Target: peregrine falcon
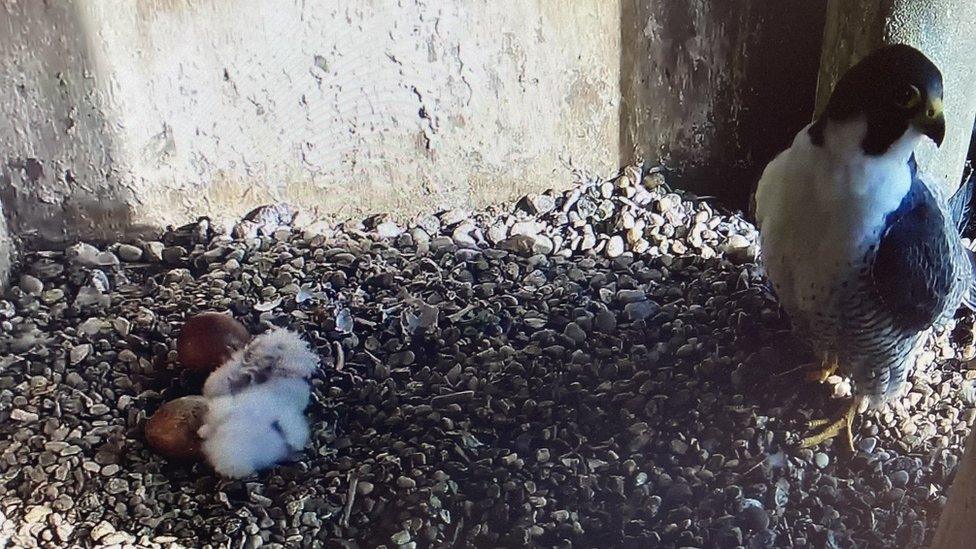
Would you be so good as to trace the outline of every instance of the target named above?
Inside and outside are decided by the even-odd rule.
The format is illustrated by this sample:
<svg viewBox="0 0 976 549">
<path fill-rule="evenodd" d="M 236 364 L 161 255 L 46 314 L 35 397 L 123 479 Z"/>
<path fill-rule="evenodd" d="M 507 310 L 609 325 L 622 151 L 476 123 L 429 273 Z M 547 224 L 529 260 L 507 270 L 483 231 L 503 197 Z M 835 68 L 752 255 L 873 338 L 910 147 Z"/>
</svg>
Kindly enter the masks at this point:
<svg viewBox="0 0 976 549">
<path fill-rule="evenodd" d="M 851 378 L 855 394 L 839 418 L 810 423 L 822 430 L 802 442 L 810 447 L 845 431 L 848 447 L 852 447 L 851 423 L 858 408 L 880 405 L 898 393 L 922 347 L 925 331 L 950 319 L 961 304 L 971 307 L 975 302 L 973 255 L 960 238 L 973 188 L 972 178 L 950 197 L 944 183 L 925 179 L 915 162 L 914 149 L 926 137 L 940 147 L 945 134 L 942 73 L 924 54 L 905 44 L 880 47 L 846 72 L 837 84 L 822 115 L 798 133 L 791 146 L 771 161 L 762 174 L 753 200 L 760 236 L 762 261 L 775 292 L 796 331 L 810 341 L 821 362 L 809 377 L 822 380 L 836 370 Z"/>
</svg>

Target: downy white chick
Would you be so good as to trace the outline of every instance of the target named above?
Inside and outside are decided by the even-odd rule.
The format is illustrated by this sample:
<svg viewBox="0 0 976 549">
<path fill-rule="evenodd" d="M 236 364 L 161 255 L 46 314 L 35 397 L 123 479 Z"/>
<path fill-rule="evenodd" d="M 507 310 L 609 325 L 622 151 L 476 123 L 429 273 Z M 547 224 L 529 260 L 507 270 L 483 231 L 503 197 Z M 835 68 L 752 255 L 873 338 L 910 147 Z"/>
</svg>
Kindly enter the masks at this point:
<svg viewBox="0 0 976 549">
<path fill-rule="evenodd" d="M 198 433 L 203 440 L 202 449 L 207 460 L 220 475 L 233 478 L 245 477 L 281 461 L 304 448 L 310 434 L 304 411 L 310 399 L 309 378 L 318 366 L 318 357 L 299 335 L 284 329 L 275 329 L 258 336 L 211 374 L 204 385 L 203 394 L 209 400 L 207 414 Z"/>
</svg>

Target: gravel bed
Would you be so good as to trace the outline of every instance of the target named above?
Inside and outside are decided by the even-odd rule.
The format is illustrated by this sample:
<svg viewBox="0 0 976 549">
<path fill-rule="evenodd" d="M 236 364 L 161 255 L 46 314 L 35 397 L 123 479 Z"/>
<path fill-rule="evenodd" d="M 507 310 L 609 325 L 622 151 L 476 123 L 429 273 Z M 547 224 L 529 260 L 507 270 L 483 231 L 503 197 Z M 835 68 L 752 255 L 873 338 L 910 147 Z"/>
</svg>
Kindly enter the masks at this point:
<svg viewBox="0 0 976 549">
<path fill-rule="evenodd" d="M 933 340 L 902 398 L 891 407 L 858 418 L 856 456 L 832 442 L 813 450 L 797 448 L 807 420 L 828 413 L 851 387 L 839 377 L 813 385 L 791 370 L 811 356 L 793 339 L 756 262 L 756 231 L 747 221 L 667 188 L 662 174 L 630 168 L 608 181 L 581 178 L 567 191 L 528 196 L 517 203 L 476 212 L 455 210 L 419 218 L 403 227 L 384 215 L 339 226 L 304 222 L 285 206 L 260 208 L 224 236 L 206 220 L 169 231 L 158 241 L 26 253 L 0 306 L 0 540 L 13 546 L 388 547 L 918 547 L 931 537 L 973 417 L 972 320 L 966 316 Z M 314 435 L 301 460 L 241 481 L 217 479 L 205 464 L 170 462 L 147 450 L 141 426 L 162 402 L 199 391 L 202 380 L 178 368 L 174 343 L 184 319 L 199 311 L 229 309 L 256 334 L 274 324 L 299 330 L 323 357 L 310 408 Z"/>
</svg>

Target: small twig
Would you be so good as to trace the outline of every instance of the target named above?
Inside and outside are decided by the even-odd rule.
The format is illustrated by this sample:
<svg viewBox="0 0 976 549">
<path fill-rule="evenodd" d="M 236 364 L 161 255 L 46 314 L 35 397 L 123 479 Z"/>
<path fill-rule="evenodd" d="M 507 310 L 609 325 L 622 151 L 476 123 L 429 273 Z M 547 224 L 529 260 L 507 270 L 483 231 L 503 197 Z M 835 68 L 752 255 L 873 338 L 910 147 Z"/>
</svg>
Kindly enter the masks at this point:
<svg viewBox="0 0 976 549">
<path fill-rule="evenodd" d="M 382 365 L 383 363 L 382 361 L 368 350 L 364 350 L 365 354 L 372 360 L 373 360 L 376 365 Z"/>
<path fill-rule="evenodd" d="M 336 341 L 337 342 L 333 342 L 336 351 L 335 368 L 336 371 L 340 371 L 343 369 L 345 362 L 344 350 L 341 343 Z"/>
<path fill-rule="evenodd" d="M 436 406 L 446 405 L 463 402 L 471 399 L 474 395 L 474 390 L 467 390 L 436 396 L 431 399 L 431 405 Z"/>
<path fill-rule="evenodd" d="M 745 478 L 755 470 L 762 465 L 768 460 L 768 456 L 763 458 L 756 463 L 743 473 L 740 474 L 738 478 L 743 479 Z"/>
<path fill-rule="evenodd" d="M 453 533 L 451 542 L 449 546 L 456 546 L 459 535 L 464 525 L 464 521 L 462 517 L 458 521 Z"/>
<path fill-rule="evenodd" d="M 348 487 L 346 504 L 344 510 L 342 520 L 342 526 L 348 528 L 358 486 L 358 476 L 354 473 L 350 471 L 349 478 L 349 487 Z"/>
<path fill-rule="evenodd" d="M 804 369 L 810 369 L 812 364 L 801 364 L 801 365 L 791 368 L 785 371 L 773 374 L 774 377 L 780 377 L 788 375 Z"/>
</svg>

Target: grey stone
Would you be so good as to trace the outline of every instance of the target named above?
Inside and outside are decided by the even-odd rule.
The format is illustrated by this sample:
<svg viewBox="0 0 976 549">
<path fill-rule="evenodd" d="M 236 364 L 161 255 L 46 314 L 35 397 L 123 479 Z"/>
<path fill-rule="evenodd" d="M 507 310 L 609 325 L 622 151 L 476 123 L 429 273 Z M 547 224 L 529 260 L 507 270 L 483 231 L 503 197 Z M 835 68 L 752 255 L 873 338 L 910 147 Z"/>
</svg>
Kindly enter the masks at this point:
<svg viewBox="0 0 976 549">
<path fill-rule="evenodd" d="M 129 244 L 120 244 L 116 250 L 117 255 L 122 261 L 129 262 L 136 262 L 142 259 L 143 254 L 143 250 L 137 246 Z"/>
</svg>

